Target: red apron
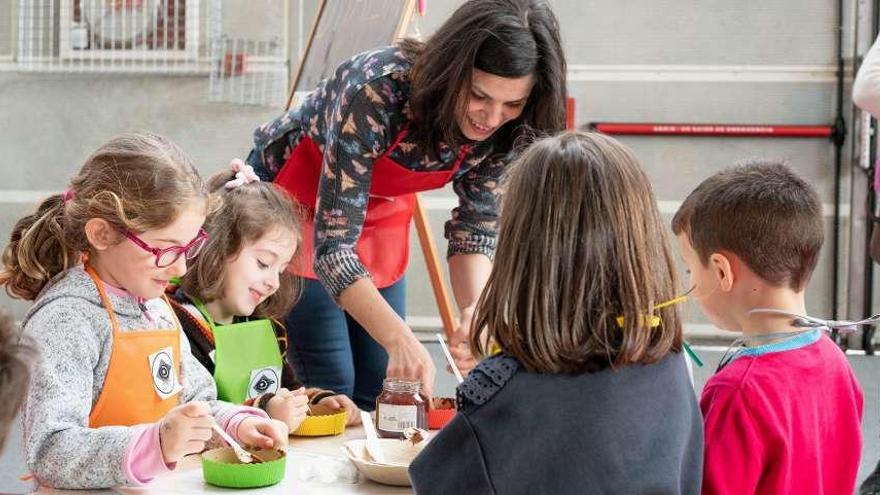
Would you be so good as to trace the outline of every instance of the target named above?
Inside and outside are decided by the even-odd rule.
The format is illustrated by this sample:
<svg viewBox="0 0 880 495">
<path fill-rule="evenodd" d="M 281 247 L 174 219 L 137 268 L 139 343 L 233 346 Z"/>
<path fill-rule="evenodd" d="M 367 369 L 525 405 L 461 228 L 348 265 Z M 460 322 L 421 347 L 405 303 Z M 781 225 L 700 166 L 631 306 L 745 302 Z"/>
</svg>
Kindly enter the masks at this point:
<svg viewBox="0 0 880 495">
<path fill-rule="evenodd" d="M 430 172 L 415 172 L 390 159 L 389 155 L 408 134 L 405 128 L 398 135 L 391 146 L 373 164 L 372 177 L 369 191 L 370 195 L 361 235 L 355 247 L 357 255 L 372 277 L 374 284 L 379 288 L 388 287 L 401 278 L 407 268 L 409 247 L 409 229 L 416 201 L 415 193 L 443 187 L 459 169 L 468 151 L 468 145 L 463 145 L 451 170 Z M 275 178 L 275 183 L 287 191 L 299 203 L 306 208 L 307 217 L 303 227 L 303 244 L 291 270 L 294 274 L 312 279 L 318 279 L 313 270 L 314 256 L 314 218 L 323 158 L 322 152 L 313 140 L 306 136 L 300 141 Z"/>
</svg>

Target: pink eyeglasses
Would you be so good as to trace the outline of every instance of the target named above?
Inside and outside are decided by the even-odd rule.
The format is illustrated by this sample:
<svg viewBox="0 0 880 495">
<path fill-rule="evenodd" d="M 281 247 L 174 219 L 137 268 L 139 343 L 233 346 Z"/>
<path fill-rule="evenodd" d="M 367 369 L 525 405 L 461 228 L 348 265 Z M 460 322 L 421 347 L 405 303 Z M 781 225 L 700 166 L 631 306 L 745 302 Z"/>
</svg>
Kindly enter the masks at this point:
<svg viewBox="0 0 880 495">
<path fill-rule="evenodd" d="M 183 254 L 187 260 L 193 259 L 199 252 L 204 245 L 208 238 L 207 232 L 200 228 L 196 237 L 185 246 L 173 246 L 162 249 L 156 248 L 151 246 L 130 231 L 119 231 L 123 234 L 136 245 L 155 256 L 155 265 L 159 268 L 163 268 L 173 265 Z"/>
</svg>

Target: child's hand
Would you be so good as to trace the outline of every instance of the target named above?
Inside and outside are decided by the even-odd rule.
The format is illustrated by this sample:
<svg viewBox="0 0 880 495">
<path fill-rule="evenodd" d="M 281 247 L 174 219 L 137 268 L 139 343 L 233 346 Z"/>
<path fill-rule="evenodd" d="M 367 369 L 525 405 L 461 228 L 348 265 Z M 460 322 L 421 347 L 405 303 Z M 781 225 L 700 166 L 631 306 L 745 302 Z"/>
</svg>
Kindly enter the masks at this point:
<svg viewBox="0 0 880 495">
<path fill-rule="evenodd" d="M 282 388 L 267 403 L 266 410 L 270 417 L 284 422 L 288 427 L 290 432 L 296 430 L 303 421 L 309 412 L 308 399 L 303 388 L 292 391 Z"/>
<path fill-rule="evenodd" d="M 288 427 L 284 422 L 273 419 L 268 419 L 256 416 L 245 418 L 239 425 L 237 431 L 237 437 L 240 442 L 253 447 L 267 449 L 274 448 L 280 450 L 286 449 L 288 442 L 288 438 L 289 432 Z"/>
<path fill-rule="evenodd" d="M 344 409 L 347 414 L 346 425 L 351 426 L 361 424 L 360 411 L 350 398 L 342 394 L 338 395 L 330 396 L 323 398 L 316 404 L 312 406 L 312 413 L 316 415 L 323 414 L 332 414 Z"/>
<path fill-rule="evenodd" d="M 476 366 L 477 362 L 471 352 L 469 343 L 472 321 L 475 308 L 474 305 L 461 309 L 459 325 L 452 334 L 449 339 L 449 350 L 455 364 L 464 377 Z M 452 369 L 447 365 L 447 370 L 451 373 Z"/>
<path fill-rule="evenodd" d="M 206 443 L 212 436 L 212 426 L 214 419 L 211 415 L 208 405 L 204 402 L 196 401 L 178 406 L 169 411 L 160 421 L 160 443 L 163 459 L 166 464 L 176 463 L 186 455 L 197 453 L 203 451 Z"/>
<path fill-rule="evenodd" d="M 455 346 L 451 346 L 449 349 L 454 362 L 464 378 L 465 378 L 478 363 L 471 352 L 469 344 L 463 342 Z M 447 364 L 447 370 L 452 373 L 451 367 Z"/>
</svg>

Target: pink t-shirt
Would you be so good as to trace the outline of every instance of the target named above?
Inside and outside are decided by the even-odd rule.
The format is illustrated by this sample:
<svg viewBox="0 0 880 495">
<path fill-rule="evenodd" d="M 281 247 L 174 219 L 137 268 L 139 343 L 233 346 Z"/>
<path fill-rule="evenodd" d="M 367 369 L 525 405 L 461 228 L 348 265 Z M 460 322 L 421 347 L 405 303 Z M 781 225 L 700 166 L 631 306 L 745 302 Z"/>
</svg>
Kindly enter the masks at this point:
<svg viewBox="0 0 880 495">
<path fill-rule="evenodd" d="M 703 391 L 700 403 L 704 418 L 705 434 L 704 494 L 789 494 L 853 494 L 861 455 L 861 420 L 863 408 L 863 393 L 845 356 L 821 330 L 815 330 L 780 343 L 743 349 L 737 357 L 708 381 Z"/>
</svg>

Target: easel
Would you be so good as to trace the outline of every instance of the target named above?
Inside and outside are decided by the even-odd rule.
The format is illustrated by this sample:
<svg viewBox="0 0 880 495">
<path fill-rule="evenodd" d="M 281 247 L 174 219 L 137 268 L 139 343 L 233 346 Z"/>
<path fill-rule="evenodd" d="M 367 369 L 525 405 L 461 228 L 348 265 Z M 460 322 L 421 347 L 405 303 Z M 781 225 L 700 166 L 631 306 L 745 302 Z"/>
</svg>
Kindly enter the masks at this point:
<svg viewBox="0 0 880 495">
<path fill-rule="evenodd" d="M 420 197 L 417 195 L 415 211 L 413 217 L 420 244 L 427 267 L 428 273 L 446 336 L 450 337 L 456 326 L 455 319 L 448 293 L 444 280 L 432 234 L 427 219 L 426 211 Z M 302 60 L 296 69 L 285 110 L 289 110 L 294 101 L 313 42 L 320 26 L 321 19 L 329 2 L 343 2 L 347 0 L 321 0 L 317 10 L 315 20 L 311 28 Z M 403 36 L 416 7 L 416 0 L 402 0 L 403 4 L 393 38 L 387 41 L 389 44 Z M 370 49 L 375 46 L 363 46 L 354 50 L 351 54 Z"/>
</svg>

